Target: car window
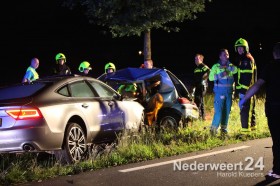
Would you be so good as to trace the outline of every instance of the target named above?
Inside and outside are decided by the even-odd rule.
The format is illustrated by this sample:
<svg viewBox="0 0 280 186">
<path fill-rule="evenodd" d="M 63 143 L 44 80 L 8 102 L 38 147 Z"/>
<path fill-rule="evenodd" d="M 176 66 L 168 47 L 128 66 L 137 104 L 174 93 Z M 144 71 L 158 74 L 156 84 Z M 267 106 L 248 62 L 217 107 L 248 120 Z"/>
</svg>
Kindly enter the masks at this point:
<svg viewBox="0 0 280 186">
<path fill-rule="evenodd" d="M 36 83 L 32 84 L 21 84 L 13 86 L 5 87 L 0 88 L 0 100 L 8 99 L 12 99 L 21 98 L 27 97 L 32 95 L 43 89 L 46 85 L 45 83 Z"/>
<path fill-rule="evenodd" d="M 171 73 L 168 74 L 171 79 L 173 83 L 176 88 L 177 91 L 180 96 L 184 97 L 189 98 L 189 93 L 187 89 L 183 84 L 176 76 Z"/>
<path fill-rule="evenodd" d="M 100 97 L 112 97 L 116 96 L 116 94 L 113 90 L 106 86 L 102 84 L 97 82 L 91 81 L 90 83 L 96 91 Z"/>
<path fill-rule="evenodd" d="M 69 86 L 71 93 L 72 97 L 95 97 L 95 96 L 88 84 L 84 81 L 78 81 L 80 82 L 76 82 L 69 85 Z"/>
<path fill-rule="evenodd" d="M 66 86 L 62 87 L 62 88 L 58 90 L 58 93 L 64 96 L 70 97 L 70 94 L 68 90 L 67 86 Z"/>
</svg>

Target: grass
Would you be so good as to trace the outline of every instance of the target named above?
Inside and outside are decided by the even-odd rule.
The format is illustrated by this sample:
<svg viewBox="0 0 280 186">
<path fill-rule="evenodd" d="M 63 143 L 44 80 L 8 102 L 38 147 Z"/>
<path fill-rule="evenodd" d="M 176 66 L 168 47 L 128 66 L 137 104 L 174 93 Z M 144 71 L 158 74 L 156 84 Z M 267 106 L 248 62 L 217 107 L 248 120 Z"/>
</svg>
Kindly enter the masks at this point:
<svg viewBox="0 0 280 186">
<path fill-rule="evenodd" d="M 88 159 L 78 163 L 70 165 L 62 165 L 58 163 L 52 155 L 37 153 L 9 154 L 0 154 L 1 158 L 0 163 L 0 185 L 7 185 L 34 181 L 38 181 L 65 175 L 70 175 L 77 174 L 82 172 L 131 163 L 144 161 L 191 152 L 207 149 L 211 149 L 218 146 L 222 146 L 237 143 L 241 141 L 251 140 L 270 136 L 264 111 L 264 97 L 258 97 L 256 105 L 256 110 L 257 130 L 249 134 L 241 139 L 237 137 L 241 128 L 238 104 L 238 100 L 234 100 L 231 112 L 228 126 L 230 138 L 222 138 L 221 136 L 211 137 L 209 133 L 209 129 L 212 121 L 213 113 L 213 95 L 210 94 L 206 96 L 205 102 L 207 115 L 206 121 L 195 120 L 186 128 L 181 128 L 176 132 L 157 134 L 151 130 L 145 132 L 137 135 L 125 135 L 118 138 L 117 145 L 115 144 L 101 148 L 97 147 L 89 157 Z"/>
</svg>

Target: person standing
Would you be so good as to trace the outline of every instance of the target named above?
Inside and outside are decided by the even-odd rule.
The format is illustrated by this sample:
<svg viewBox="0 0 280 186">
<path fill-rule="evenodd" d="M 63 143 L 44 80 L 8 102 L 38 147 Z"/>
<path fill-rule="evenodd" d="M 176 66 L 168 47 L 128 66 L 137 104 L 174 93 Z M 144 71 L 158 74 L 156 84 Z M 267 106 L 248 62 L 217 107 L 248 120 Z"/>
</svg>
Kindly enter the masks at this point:
<svg viewBox="0 0 280 186">
<path fill-rule="evenodd" d="M 222 136 L 227 135 L 228 131 L 227 129 L 229 116 L 232 104 L 232 98 L 234 78 L 233 75 L 237 73 L 237 67 L 232 64 L 229 60 L 229 54 L 227 49 L 221 49 L 219 53 L 219 59 L 218 63 L 214 64 L 211 69 L 209 76 L 209 80 L 214 82 L 214 86 L 213 91 L 215 95 L 214 96 L 214 115 L 210 129 L 210 131 L 211 135 L 215 136 L 220 125 L 221 135 Z"/>
<path fill-rule="evenodd" d="M 107 75 L 115 72 L 116 71 L 116 67 L 114 63 L 110 62 L 109 62 L 105 64 L 104 68 L 105 72 L 96 79 L 98 79 L 106 83 L 106 79 Z"/>
<path fill-rule="evenodd" d="M 280 88 L 279 90 L 280 82 L 275 75 L 279 73 L 280 65 L 280 42 L 277 42 L 273 48 L 273 56 L 274 60 L 266 65 L 264 69 L 261 72 L 257 82 L 252 85 L 246 92 L 246 93 L 239 103 L 240 110 L 246 109 L 246 102 L 249 102 L 252 96 L 254 96 L 262 86 L 262 85 L 266 84 L 266 95 L 265 108 L 265 112 L 267 119 L 268 125 L 271 135 L 273 144 L 272 148 L 273 158 L 273 166 L 272 170 L 267 175 L 267 179 L 280 179 L 280 137 L 279 133 L 280 129 L 279 121 L 280 99 Z"/>
<path fill-rule="evenodd" d="M 194 70 L 194 86 L 193 90 L 194 96 L 194 101 L 198 107 L 199 111 L 199 116 L 201 120 L 205 120 L 205 114 L 204 101 L 204 97 L 206 93 L 208 85 L 208 83 L 207 81 L 209 76 L 210 70 L 210 68 L 206 65 L 203 63 L 204 57 L 202 54 L 196 54 L 195 57 L 195 63 L 197 67 Z"/>
<path fill-rule="evenodd" d="M 64 54 L 62 53 L 58 53 L 55 58 L 56 62 L 56 65 L 53 71 L 53 74 L 58 75 L 70 75 L 71 73 L 71 71 L 69 67 L 65 64 L 66 62 L 66 58 Z"/>
<path fill-rule="evenodd" d="M 92 68 L 89 62 L 88 61 L 85 61 L 81 62 L 78 69 L 80 73 L 78 74 L 84 76 L 89 76 L 90 69 L 91 71 L 92 69 Z"/>
<path fill-rule="evenodd" d="M 30 83 L 33 81 L 37 80 L 39 77 L 39 76 L 36 70 L 39 66 L 39 59 L 37 58 L 32 58 L 30 66 L 28 67 L 24 76 L 22 82 L 23 83 L 27 82 Z"/>
<path fill-rule="evenodd" d="M 153 64 L 153 60 L 151 59 L 146 59 L 143 64 L 143 68 L 150 69 L 154 68 Z"/>
<path fill-rule="evenodd" d="M 238 66 L 238 71 L 235 84 L 235 90 L 237 94 L 238 96 L 239 94 L 239 100 L 243 98 L 247 90 L 256 82 L 257 78 L 257 70 L 254 58 L 253 57 L 249 51 L 249 47 L 248 43 L 245 39 L 241 38 L 235 42 L 235 50 L 237 54 L 236 60 L 237 68 Z M 255 107 L 256 97 L 254 96 L 248 101 L 247 101 L 243 108 L 240 112 L 241 126 L 241 134 L 246 134 L 252 130 L 256 130 L 256 124 Z M 249 125 L 250 123 L 250 127 L 249 129 Z"/>
<path fill-rule="evenodd" d="M 116 67 L 114 63 L 110 62 L 108 62 L 105 66 L 105 68 L 104 66 L 105 72 L 106 74 L 115 72 L 116 71 Z"/>
</svg>

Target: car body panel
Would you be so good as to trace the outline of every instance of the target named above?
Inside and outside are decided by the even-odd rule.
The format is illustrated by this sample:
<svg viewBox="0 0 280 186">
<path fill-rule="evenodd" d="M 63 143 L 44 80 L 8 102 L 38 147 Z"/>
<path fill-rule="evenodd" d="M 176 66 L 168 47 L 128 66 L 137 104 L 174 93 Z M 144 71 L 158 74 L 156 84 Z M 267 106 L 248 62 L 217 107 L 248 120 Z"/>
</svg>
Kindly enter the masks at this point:
<svg viewBox="0 0 280 186">
<path fill-rule="evenodd" d="M 0 152 L 49 151 L 62 149 L 66 129 L 68 124 L 72 122 L 79 124 L 84 130 L 87 144 L 96 143 L 107 141 L 112 141 L 117 137 L 116 134 L 126 129 L 139 128 L 141 121 L 141 113 L 144 109 L 142 105 L 132 99 L 128 100 L 123 100 L 119 94 L 109 86 L 99 80 L 89 77 L 73 75 L 69 76 L 63 76 L 42 78 L 30 84 L 19 84 L 2 87 L 0 87 L 0 116 L 1 120 L 0 131 Z M 41 117 L 28 119 L 13 119 L 5 110 L 12 108 L 35 108 L 39 110 Z M 79 87 L 70 87 L 75 83 L 80 83 L 84 86 L 88 86 L 87 90 L 79 90 Z M 78 97 L 73 97 L 75 90 Z M 87 95 L 81 95 L 88 91 Z M 107 94 L 107 96 L 101 96 Z"/>
</svg>

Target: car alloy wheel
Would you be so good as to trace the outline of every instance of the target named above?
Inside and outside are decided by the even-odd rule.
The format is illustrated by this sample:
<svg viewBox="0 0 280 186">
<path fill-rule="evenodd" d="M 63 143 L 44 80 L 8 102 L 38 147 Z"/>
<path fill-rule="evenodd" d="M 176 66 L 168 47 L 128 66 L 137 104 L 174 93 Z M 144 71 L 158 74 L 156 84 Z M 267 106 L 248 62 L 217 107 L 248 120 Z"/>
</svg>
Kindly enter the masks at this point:
<svg viewBox="0 0 280 186">
<path fill-rule="evenodd" d="M 164 116 L 160 118 L 159 119 L 159 128 L 160 132 L 167 132 L 174 131 L 178 130 L 179 125 L 180 127 L 181 121 L 181 117 L 179 115 L 172 113 L 169 114 Z"/>
<path fill-rule="evenodd" d="M 57 160 L 61 162 L 62 163 L 69 163 L 78 162 L 83 159 L 87 150 L 86 137 L 84 132 L 82 128 L 78 124 L 74 123 L 70 123 L 67 128 L 65 135 L 65 139 L 64 143 L 63 150 L 59 151 L 55 153 Z"/>
<path fill-rule="evenodd" d="M 80 126 L 76 124 L 70 124 L 67 131 L 66 135 L 66 140 L 65 147 L 68 152 L 67 152 L 70 156 L 70 158 L 74 161 L 80 161 L 82 158 L 87 149 L 85 136 L 84 132 Z"/>
</svg>

